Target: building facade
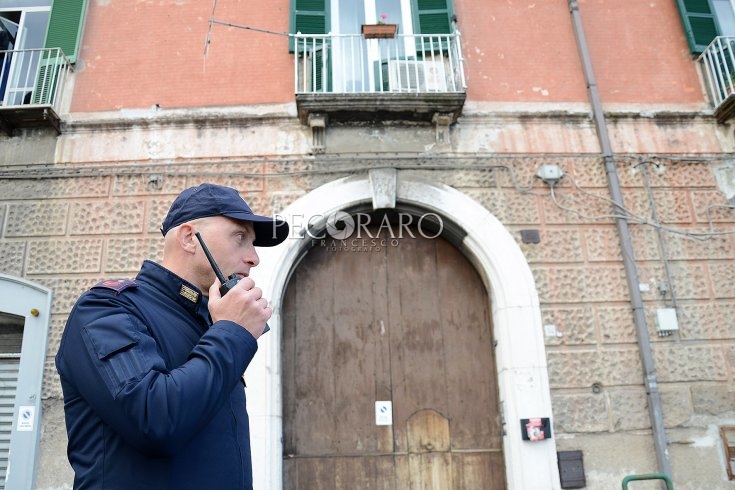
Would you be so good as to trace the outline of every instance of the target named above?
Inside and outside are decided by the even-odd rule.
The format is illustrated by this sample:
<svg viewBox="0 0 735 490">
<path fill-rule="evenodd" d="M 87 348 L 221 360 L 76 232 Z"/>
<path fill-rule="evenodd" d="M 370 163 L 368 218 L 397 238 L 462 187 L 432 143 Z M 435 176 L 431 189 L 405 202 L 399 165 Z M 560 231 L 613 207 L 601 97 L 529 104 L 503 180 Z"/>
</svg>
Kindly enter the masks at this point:
<svg viewBox="0 0 735 490">
<path fill-rule="evenodd" d="M 62 395 L 53 361 L 66 317 L 79 294 L 101 279 L 134 276 L 144 258 L 161 259 L 160 224 L 172 200 L 184 188 L 208 181 L 237 187 L 258 214 L 278 214 L 291 223 L 291 236 L 281 246 L 261 250 L 261 263 L 252 274 L 276 312 L 247 375 L 256 488 L 406 488 L 507 489 L 616 488 L 629 475 L 666 474 L 677 488 L 732 488 L 735 456 L 735 173 L 734 90 L 735 0 L 562 0 L 538 2 L 459 0 L 276 0 L 260 8 L 241 0 L 86 1 L 0 0 L 0 74 L 0 324 L 2 328 L 0 459 L 6 466 L 3 488 L 70 489 L 73 476 L 67 461 Z"/>
</svg>

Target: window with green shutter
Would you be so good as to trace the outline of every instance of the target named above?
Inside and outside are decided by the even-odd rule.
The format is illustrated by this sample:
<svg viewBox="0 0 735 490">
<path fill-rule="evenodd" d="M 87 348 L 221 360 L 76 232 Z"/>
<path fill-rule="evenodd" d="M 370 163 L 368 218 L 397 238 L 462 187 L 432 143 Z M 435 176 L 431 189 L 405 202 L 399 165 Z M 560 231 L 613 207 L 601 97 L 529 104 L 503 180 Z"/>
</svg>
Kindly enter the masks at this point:
<svg viewBox="0 0 735 490">
<path fill-rule="evenodd" d="M 291 0 L 291 8 L 290 33 L 313 34 L 327 34 L 329 24 L 328 17 L 328 5 L 327 0 Z M 292 53 L 294 49 L 294 38 L 289 38 L 289 49 Z"/>
<path fill-rule="evenodd" d="M 46 48 L 53 48 L 60 47 L 64 53 L 72 63 L 76 62 L 87 4 L 87 0 L 55 0 L 52 5 L 51 12 L 45 45 Z"/>
<path fill-rule="evenodd" d="M 451 24 L 450 19 L 453 14 L 451 10 L 451 0 L 413 0 L 412 9 L 413 7 L 414 23 L 417 27 L 416 32 L 420 34 L 446 34 L 451 32 Z"/>
<path fill-rule="evenodd" d="M 436 34 L 450 34 L 452 29 L 451 22 L 452 13 L 450 0 L 413 0 L 412 5 L 415 26 L 417 34 L 431 35 Z M 434 52 L 438 50 L 446 51 L 448 47 L 445 41 L 440 43 L 435 39 L 424 38 L 423 47 L 423 51 Z"/>
<path fill-rule="evenodd" d="M 689 47 L 691 52 L 695 54 L 701 54 L 711 42 L 719 33 L 714 12 L 709 0 L 676 0 L 678 5 Z"/>
</svg>

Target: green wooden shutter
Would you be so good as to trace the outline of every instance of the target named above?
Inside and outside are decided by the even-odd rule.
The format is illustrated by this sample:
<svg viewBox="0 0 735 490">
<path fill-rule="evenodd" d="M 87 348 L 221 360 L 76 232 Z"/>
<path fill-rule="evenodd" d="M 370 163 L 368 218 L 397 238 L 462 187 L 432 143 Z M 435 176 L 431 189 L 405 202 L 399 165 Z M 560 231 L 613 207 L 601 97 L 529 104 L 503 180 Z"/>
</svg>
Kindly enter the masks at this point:
<svg viewBox="0 0 735 490">
<path fill-rule="evenodd" d="M 327 5 L 326 0 L 291 0 L 290 33 L 315 34 L 326 34 L 328 31 L 328 24 Z M 294 38 L 289 38 L 289 51 L 294 52 Z"/>
<path fill-rule="evenodd" d="M 55 48 L 60 47 L 64 53 L 72 63 L 76 62 L 87 3 L 87 0 L 54 0 L 51 11 L 45 46 L 47 48 Z"/>
<path fill-rule="evenodd" d="M 450 19 L 452 15 L 452 9 L 451 0 L 414 0 L 414 24 L 419 27 L 417 33 L 422 34 L 446 34 L 451 33 L 451 26 Z"/>
<path fill-rule="evenodd" d="M 692 53 L 697 54 L 702 53 L 715 37 L 719 35 L 714 13 L 708 0 L 676 0 L 680 13 L 689 46 Z"/>
</svg>

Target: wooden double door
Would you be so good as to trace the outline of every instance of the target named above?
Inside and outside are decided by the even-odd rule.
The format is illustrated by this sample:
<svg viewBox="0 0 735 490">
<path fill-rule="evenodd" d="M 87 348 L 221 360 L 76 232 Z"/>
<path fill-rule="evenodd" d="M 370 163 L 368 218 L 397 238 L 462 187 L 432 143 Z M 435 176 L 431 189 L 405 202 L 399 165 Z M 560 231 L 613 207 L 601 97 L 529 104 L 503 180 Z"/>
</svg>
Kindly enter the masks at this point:
<svg viewBox="0 0 735 490">
<path fill-rule="evenodd" d="M 284 298 L 282 344 L 283 422 L 283 489 L 379 489 L 383 490 L 426 489 L 505 489 L 505 475 L 492 333 L 487 292 L 474 268 L 460 252 L 443 238 L 425 238 L 414 229 L 414 239 L 404 233 L 400 240 L 376 235 L 377 247 L 351 237 L 344 242 L 328 239 L 313 246 L 295 271 Z M 380 425 L 389 414 L 382 410 L 385 401 L 392 402 L 391 425 Z"/>
</svg>

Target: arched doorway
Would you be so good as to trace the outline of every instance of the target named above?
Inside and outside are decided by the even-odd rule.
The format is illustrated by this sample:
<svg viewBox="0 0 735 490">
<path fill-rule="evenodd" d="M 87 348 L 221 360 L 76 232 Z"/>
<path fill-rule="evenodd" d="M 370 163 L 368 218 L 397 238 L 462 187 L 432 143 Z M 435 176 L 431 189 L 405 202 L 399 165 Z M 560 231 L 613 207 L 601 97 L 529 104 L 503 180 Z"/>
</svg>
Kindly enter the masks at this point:
<svg viewBox="0 0 735 490">
<path fill-rule="evenodd" d="M 373 214 L 372 222 L 383 226 L 364 226 L 340 241 L 324 233 L 325 239 L 317 239 L 292 276 L 282 305 L 282 352 L 284 489 L 380 488 L 385 489 L 462 488 L 505 489 L 505 478 L 497 383 L 488 295 L 479 276 L 467 259 L 445 239 L 419 226 L 399 226 L 412 218 L 401 213 L 392 213 L 392 218 Z M 365 223 L 367 214 L 359 213 L 355 221 Z"/>
<path fill-rule="evenodd" d="M 269 323 L 273 331 L 259 339 L 260 351 L 247 371 L 254 477 L 256 489 L 282 489 L 282 450 L 281 345 L 282 306 L 287 286 L 297 266 L 311 246 L 308 230 L 311 217 L 325 218 L 338 211 L 370 208 L 411 208 L 436 213 L 449 227 L 453 243 L 475 267 L 490 297 L 491 312 L 501 415 L 504 423 L 503 444 L 507 489 L 547 488 L 553 490 L 560 489 L 555 442 L 553 438 L 538 442 L 523 441 L 519 422 L 525 418 L 548 417 L 553 421 L 540 308 L 533 275 L 517 243 L 504 226 L 482 206 L 461 192 L 448 186 L 428 181 L 413 173 L 377 168 L 366 173 L 335 180 L 310 192 L 290 205 L 280 214 L 291 224 L 292 236 L 280 246 L 260 249 L 261 264 L 250 273 L 274 308 L 274 314 Z"/>
</svg>

